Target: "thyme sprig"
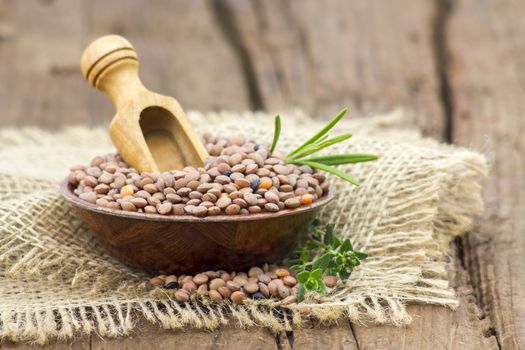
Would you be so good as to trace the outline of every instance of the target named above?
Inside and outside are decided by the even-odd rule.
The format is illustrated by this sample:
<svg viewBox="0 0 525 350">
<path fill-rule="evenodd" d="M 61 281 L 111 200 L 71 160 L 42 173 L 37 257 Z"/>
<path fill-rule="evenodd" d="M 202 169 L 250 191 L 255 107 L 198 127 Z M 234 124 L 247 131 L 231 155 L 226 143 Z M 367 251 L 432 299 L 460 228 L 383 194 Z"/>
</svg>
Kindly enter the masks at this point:
<svg viewBox="0 0 525 350">
<path fill-rule="evenodd" d="M 365 253 L 354 249 L 349 238 L 344 238 L 340 237 L 334 233 L 334 224 L 328 224 L 322 229 L 319 224 L 319 220 L 315 220 L 309 227 L 310 239 L 305 247 L 294 249 L 290 254 L 289 262 L 293 264 L 290 269 L 297 271 L 296 279 L 299 283 L 297 297 L 299 302 L 303 300 L 306 291 L 316 291 L 323 294 L 329 291 L 323 279 L 323 275 L 339 276 L 342 282 L 346 282 L 354 269 L 359 265 L 361 260 L 365 259 L 368 255 Z"/>
<path fill-rule="evenodd" d="M 378 159 L 377 155 L 365 154 L 340 154 L 311 157 L 306 157 L 333 145 L 347 140 L 353 136 L 349 133 L 330 138 L 328 133 L 344 116 L 349 109 L 343 108 L 335 117 L 313 136 L 287 155 L 287 159 L 288 163 L 300 165 L 304 165 L 333 174 L 355 185 L 359 185 L 358 181 L 348 174 L 335 168 L 336 165 L 350 164 L 362 162 L 371 161 Z M 278 142 L 281 131 L 281 120 L 279 115 L 276 114 L 273 141 L 270 151 L 273 152 Z"/>
</svg>

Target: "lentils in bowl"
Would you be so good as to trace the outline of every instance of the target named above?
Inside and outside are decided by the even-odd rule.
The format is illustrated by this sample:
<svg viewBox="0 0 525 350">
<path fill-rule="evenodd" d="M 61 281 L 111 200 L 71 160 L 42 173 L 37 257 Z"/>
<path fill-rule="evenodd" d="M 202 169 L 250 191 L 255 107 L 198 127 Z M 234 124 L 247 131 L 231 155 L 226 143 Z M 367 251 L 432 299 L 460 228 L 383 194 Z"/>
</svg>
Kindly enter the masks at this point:
<svg viewBox="0 0 525 350">
<path fill-rule="evenodd" d="M 79 165 L 71 167 L 68 181 L 72 185 L 74 194 L 83 200 L 106 208 L 150 214 L 173 215 L 192 215 L 198 217 L 222 215 L 246 215 L 267 212 L 273 213 L 286 209 L 292 209 L 311 204 L 328 192 L 329 184 L 324 174 L 306 165 L 289 164 L 282 152 L 276 151 L 270 154 L 269 145 L 265 143 L 259 143 L 241 136 L 226 138 L 204 134 L 203 140 L 210 156 L 203 168 L 186 167 L 183 169 L 160 173 L 139 172 L 126 164 L 118 154 L 110 154 L 94 157 L 88 166 Z"/>
</svg>

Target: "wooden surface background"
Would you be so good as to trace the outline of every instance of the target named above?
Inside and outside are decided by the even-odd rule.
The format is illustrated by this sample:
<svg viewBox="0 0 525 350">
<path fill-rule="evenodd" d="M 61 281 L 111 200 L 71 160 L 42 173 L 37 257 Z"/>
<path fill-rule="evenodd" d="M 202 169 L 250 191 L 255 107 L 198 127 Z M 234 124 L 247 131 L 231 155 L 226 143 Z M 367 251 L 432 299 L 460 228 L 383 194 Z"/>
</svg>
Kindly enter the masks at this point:
<svg viewBox="0 0 525 350">
<path fill-rule="evenodd" d="M 177 97 L 185 109 L 218 110 L 262 109 L 281 112 L 297 106 L 317 117 L 327 117 L 343 106 L 349 106 L 357 116 L 403 107 L 411 113 L 414 123 L 432 137 L 481 150 L 489 156 L 492 163 L 492 174 L 485 184 L 486 214 L 473 231 L 458 239 L 451 248 L 457 267 L 450 275 L 462 304 L 457 313 L 437 306 L 410 305 L 415 322 L 408 328 L 369 327 L 343 322 L 334 327 L 315 325 L 286 334 L 273 334 L 263 329 L 241 331 L 232 325 L 210 333 L 192 330 L 185 332 L 164 331 L 145 325 L 131 338 L 107 341 L 95 336 L 52 346 L 57 348 L 114 349 L 193 349 L 204 348 L 247 349 L 322 349 L 525 349 L 525 142 L 522 136 L 525 126 L 525 0 L 355 0 L 222 0 L 135 1 L 71 0 L 0 0 L 0 126 L 37 125 L 52 129 L 68 124 L 107 124 L 114 113 L 109 99 L 87 85 L 79 72 L 79 57 L 86 44 L 97 36 L 109 33 L 123 34 L 133 42 L 142 62 L 141 75 L 147 87 Z M 27 347 L 5 343 L 0 347 L 21 349 Z"/>
</svg>

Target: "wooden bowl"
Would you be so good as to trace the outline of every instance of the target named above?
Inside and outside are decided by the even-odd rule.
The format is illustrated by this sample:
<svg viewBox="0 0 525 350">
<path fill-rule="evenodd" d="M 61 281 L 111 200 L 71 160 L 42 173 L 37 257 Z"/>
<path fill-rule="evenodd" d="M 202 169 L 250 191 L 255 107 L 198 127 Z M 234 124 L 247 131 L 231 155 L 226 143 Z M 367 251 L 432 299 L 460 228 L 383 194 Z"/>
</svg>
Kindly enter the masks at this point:
<svg viewBox="0 0 525 350">
<path fill-rule="evenodd" d="M 303 206 L 296 209 L 287 209 L 274 213 L 266 213 L 247 215 L 198 217 L 190 216 L 168 216 L 130 212 L 101 207 L 79 199 L 72 191 L 72 187 L 66 178 L 60 185 L 61 194 L 75 206 L 81 218 L 91 229 L 94 235 L 111 254 L 129 265 L 140 268 L 152 273 L 193 273 L 209 270 L 240 270 L 265 263 L 277 261 L 296 245 L 300 235 L 313 220 L 323 206 L 334 198 L 331 192 L 309 206 Z"/>
</svg>

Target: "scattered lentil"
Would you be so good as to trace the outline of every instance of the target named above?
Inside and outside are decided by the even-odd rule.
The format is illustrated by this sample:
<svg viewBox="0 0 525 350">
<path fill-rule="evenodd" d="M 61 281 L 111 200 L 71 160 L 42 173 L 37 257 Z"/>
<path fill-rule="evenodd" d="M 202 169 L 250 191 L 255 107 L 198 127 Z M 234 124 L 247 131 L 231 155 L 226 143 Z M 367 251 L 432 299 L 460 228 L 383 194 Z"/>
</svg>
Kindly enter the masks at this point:
<svg viewBox="0 0 525 350">
<path fill-rule="evenodd" d="M 193 275 L 170 276 L 161 275 L 151 278 L 148 284 L 153 288 L 162 287 L 175 290 L 175 299 L 180 302 L 188 302 L 195 294 L 204 297 L 208 297 L 215 302 L 220 302 L 228 299 L 235 303 L 240 303 L 248 297 L 254 300 L 273 298 L 282 299 L 281 304 L 286 305 L 296 302 L 297 288 L 297 282 L 287 269 L 265 264 L 261 267 L 255 266 L 244 272 L 208 271 Z M 333 276 L 324 276 L 325 283 L 331 288 L 337 282 L 337 278 Z"/>
<path fill-rule="evenodd" d="M 331 276 L 327 275 L 325 276 L 323 276 L 323 280 L 325 283 L 327 287 L 332 288 L 335 286 L 338 280 L 339 279 L 335 276 Z"/>
</svg>

